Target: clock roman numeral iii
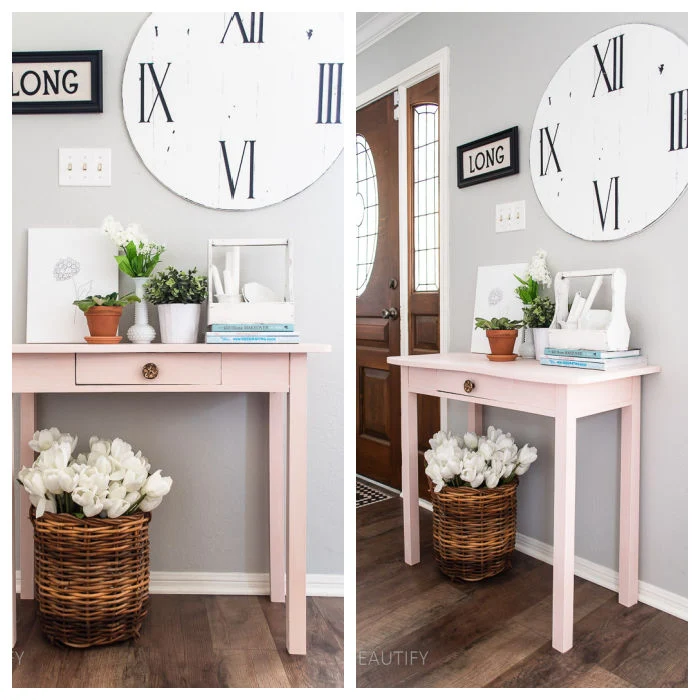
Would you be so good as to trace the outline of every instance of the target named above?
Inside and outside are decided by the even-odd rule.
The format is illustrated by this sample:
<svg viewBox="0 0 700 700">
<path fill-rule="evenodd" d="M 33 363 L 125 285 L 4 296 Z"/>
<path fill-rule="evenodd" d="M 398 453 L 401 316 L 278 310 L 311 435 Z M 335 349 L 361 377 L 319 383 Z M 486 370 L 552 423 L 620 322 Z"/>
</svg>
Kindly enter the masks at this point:
<svg viewBox="0 0 700 700">
<path fill-rule="evenodd" d="M 343 63 L 319 63 L 319 75 L 317 124 L 341 124 L 341 118 L 342 84 Z M 335 91 L 335 100 L 333 99 Z"/>
<path fill-rule="evenodd" d="M 236 190 L 245 158 L 247 152 L 249 163 L 249 176 L 248 199 L 254 199 L 254 158 L 255 140 L 245 140 L 242 151 L 235 180 L 232 176 L 225 141 L 219 141 L 224 162 L 231 199 L 234 199 L 236 195 Z"/>
<path fill-rule="evenodd" d="M 539 128 L 540 160 L 540 176 L 545 176 L 548 172 L 551 161 L 553 158 L 557 173 L 562 171 L 554 146 L 560 124 L 557 123 L 553 138 L 550 132 L 549 127 Z M 547 152 L 546 163 L 545 162 L 545 148 Z"/>
<path fill-rule="evenodd" d="M 669 151 L 674 151 L 688 148 L 688 89 L 670 93 L 670 146 Z"/>
<path fill-rule="evenodd" d="M 597 43 L 593 47 L 597 66 L 597 74 L 593 93 L 594 98 L 602 77 L 608 92 L 609 93 L 623 88 L 623 41 L 624 33 L 608 40 L 608 43 L 602 58 Z"/>
<path fill-rule="evenodd" d="M 247 32 L 244 26 L 243 21 L 239 12 L 234 12 L 228 22 L 220 43 L 224 43 L 227 34 L 231 25 L 235 20 L 243 42 L 244 44 L 255 43 L 263 43 L 263 24 L 264 12 L 259 13 L 251 12 L 249 22 L 249 31 Z M 256 26 L 257 28 L 257 39 L 256 36 Z"/>
<path fill-rule="evenodd" d="M 150 123 L 151 118 L 158 102 L 160 102 L 164 111 L 168 123 L 174 121 L 168 108 L 163 92 L 162 88 L 171 64 L 169 61 L 161 79 L 159 80 L 153 63 L 139 63 L 140 69 L 140 116 L 139 123 Z M 145 67 L 148 66 L 150 76 L 156 89 L 156 97 L 151 107 L 147 119 L 144 118 L 145 114 L 145 88 L 146 80 Z"/>
<path fill-rule="evenodd" d="M 619 176 L 615 176 L 610 179 L 607 196 L 605 204 L 605 210 L 603 211 L 597 179 L 593 181 L 594 189 L 601 226 L 601 229 L 604 230 L 608 216 L 608 211 L 612 194 L 614 211 L 614 223 L 613 230 L 619 230 Z"/>
</svg>

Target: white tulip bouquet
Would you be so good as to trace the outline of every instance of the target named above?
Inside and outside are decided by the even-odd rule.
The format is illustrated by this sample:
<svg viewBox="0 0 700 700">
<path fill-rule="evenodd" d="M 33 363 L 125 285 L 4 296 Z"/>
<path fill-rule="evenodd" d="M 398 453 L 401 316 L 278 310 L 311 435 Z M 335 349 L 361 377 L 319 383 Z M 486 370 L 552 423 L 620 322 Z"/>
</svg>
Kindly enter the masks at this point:
<svg viewBox="0 0 700 700">
<path fill-rule="evenodd" d="M 537 449 L 526 444 L 519 449 L 510 434 L 489 425 L 486 436 L 478 436 L 474 433 L 467 432 L 463 438 L 449 432 L 439 431 L 429 441 L 431 449 L 425 452 L 427 466 L 425 472 L 435 485 L 434 490 L 439 493 L 444 486 L 462 486 L 494 488 L 499 485 L 508 483 L 527 472 L 530 466 L 537 458 Z"/>
<path fill-rule="evenodd" d="M 161 469 L 150 474 L 151 465 L 140 451 L 134 453 L 131 446 L 120 438 L 105 440 L 94 436 L 89 439 L 90 453 L 72 456 L 79 439 L 53 427 L 35 432 L 29 446 L 39 454 L 31 467 L 22 466 L 18 474 L 18 481 L 26 490 L 39 518 L 45 513 L 69 513 L 79 518 L 96 516 L 114 518 L 124 515 L 132 515 L 138 511 L 149 512 L 156 508 L 172 487 L 172 477 L 161 477 Z"/>
</svg>

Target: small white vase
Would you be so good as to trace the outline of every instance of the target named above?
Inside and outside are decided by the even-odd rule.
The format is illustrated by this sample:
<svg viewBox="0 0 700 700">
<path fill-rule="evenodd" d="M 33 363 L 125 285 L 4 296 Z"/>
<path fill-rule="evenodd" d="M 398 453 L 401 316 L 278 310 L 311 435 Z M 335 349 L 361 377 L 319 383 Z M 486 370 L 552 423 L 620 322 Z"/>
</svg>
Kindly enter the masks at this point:
<svg viewBox="0 0 700 700">
<path fill-rule="evenodd" d="M 532 338 L 532 330 L 528 327 L 523 327 L 523 340 L 519 347 L 519 356 L 526 359 L 531 359 L 535 357 L 535 349 Z"/>
<path fill-rule="evenodd" d="M 198 337 L 201 304 L 159 304 L 158 309 L 161 338 L 161 342 L 165 344 L 192 344 L 197 342 Z"/>
<path fill-rule="evenodd" d="M 549 328 L 534 328 L 532 330 L 534 338 L 535 354 L 536 359 L 539 360 L 543 357 L 544 351 L 548 344 L 549 332 Z"/>
<path fill-rule="evenodd" d="M 140 344 L 147 344 L 152 342 L 155 337 L 156 333 L 155 329 L 148 324 L 148 304 L 145 300 L 143 294 L 143 289 L 148 277 L 137 277 L 132 279 L 134 279 L 135 289 L 135 293 L 142 301 L 135 303 L 135 324 L 130 327 L 127 332 L 127 336 L 130 342 Z"/>
</svg>

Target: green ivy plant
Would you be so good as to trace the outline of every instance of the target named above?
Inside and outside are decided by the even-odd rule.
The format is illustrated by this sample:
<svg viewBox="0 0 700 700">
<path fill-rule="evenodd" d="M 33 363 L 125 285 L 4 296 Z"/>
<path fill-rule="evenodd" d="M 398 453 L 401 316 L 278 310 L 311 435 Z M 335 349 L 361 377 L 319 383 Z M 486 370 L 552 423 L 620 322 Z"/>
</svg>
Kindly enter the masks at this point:
<svg viewBox="0 0 700 700">
<path fill-rule="evenodd" d="M 551 324 L 555 311 L 555 304 L 547 297 L 541 297 L 537 296 L 530 305 L 523 308 L 523 321 L 525 325 L 531 328 L 548 328 Z"/>
<path fill-rule="evenodd" d="M 180 271 L 170 265 L 166 270 L 158 273 L 151 277 L 144 287 L 144 295 L 147 301 L 155 305 L 166 304 L 199 304 L 207 299 L 208 283 L 206 276 L 196 274 L 196 267 L 187 271 Z"/>
<path fill-rule="evenodd" d="M 523 322 L 520 320 L 516 321 L 510 320 L 504 317 L 498 318 L 493 318 L 489 320 L 479 317 L 475 317 L 475 328 L 486 330 L 516 330 L 523 327 Z"/>
<path fill-rule="evenodd" d="M 118 306 L 123 307 L 132 303 L 142 301 L 139 297 L 134 294 L 127 294 L 119 297 L 117 292 L 113 292 L 105 296 L 99 295 L 90 296 L 83 299 L 71 302 L 84 312 L 95 306 L 113 307 Z"/>
</svg>

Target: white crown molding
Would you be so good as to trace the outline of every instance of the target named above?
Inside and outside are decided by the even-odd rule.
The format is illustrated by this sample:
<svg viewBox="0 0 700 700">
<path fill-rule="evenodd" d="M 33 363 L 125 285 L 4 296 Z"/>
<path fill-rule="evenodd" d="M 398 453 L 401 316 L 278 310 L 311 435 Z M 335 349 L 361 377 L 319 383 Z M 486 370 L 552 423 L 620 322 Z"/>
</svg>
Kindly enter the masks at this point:
<svg viewBox="0 0 700 700">
<path fill-rule="evenodd" d="M 360 54 L 368 48 L 421 13 L 384 12 L 386 13 L 380 13 L 358 27 L 356 31 L 356 54 Z"/>
<path fill-rule="evenodd" d="M 186 594 L 209 595 L 269 595 L 270 591 L 269 573 L 219 572 L 175 572 L 151 571 L 149 590 L 150 594 Z M 307 574 L 306 594 L 310 596 L 323 597 L 344 597 L 343 575 L 319 574 Z M 16 591 L 20 592 L 21 577 L 19 571 L 16 571 Z"/>
</svg>

